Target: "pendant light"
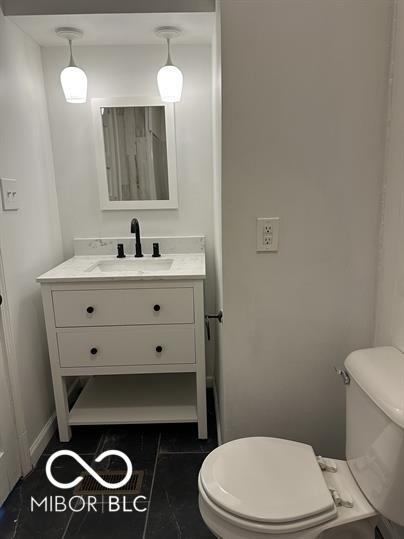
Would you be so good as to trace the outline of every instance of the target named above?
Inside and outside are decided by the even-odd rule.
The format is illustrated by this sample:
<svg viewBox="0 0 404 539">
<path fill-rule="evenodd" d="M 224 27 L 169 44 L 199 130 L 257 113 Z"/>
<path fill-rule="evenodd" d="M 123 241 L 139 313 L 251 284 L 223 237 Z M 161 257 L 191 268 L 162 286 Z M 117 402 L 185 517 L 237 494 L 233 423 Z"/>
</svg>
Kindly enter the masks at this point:
<svg viewBox="0 0 404 539">
<path fill-rule="evenodd" d="M 70 61 L 68 66 L 63 69 L 60 75 L 60 79 L 65 98 L 68 103 L 85 103 L 87 98 L 87 77 L 84 71 L 76 65 L 73 58 L 72 45 L 72 40 L 80 38 L 84 35 L 82 31 L 74 28 L 67 28 L 65 27 L 56 29 L 56 34 L 60 37 L 67 40 L 69 44 L 70 56 Z"/>
<path fill-rule="evenodd" d="M 174 27 L 161 27 L 155 30 L 157 36 L 166 40 L 167 44 L 168 55 L 166 64 L 162 67 L 160 69 L 157 75 L 157 82 L 160 95 L 163 102 L 171 102 L 169 103 L 179 102 L 181 98 L 183 83 L 183 76 L 181 70 L 172 63 L 170 47 L 171 40 L 177 37 L 181 34 L 181 30 Z"/>
</svg>

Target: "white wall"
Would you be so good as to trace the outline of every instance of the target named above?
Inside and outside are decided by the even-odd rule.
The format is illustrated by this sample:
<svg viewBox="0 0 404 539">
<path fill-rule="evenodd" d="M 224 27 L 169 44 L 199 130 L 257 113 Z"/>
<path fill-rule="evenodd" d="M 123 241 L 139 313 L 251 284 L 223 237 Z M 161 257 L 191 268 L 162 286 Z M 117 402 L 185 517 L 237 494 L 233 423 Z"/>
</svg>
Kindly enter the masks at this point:
<svg viewBox="0 0 404 539">
<path fill-rule="evenodd" d="M 404 252 L 403 248 L 404 234 L 404 153 L 402 152 L 404 136 L 404 4 L 401 0 L 398 5 L 392 65 L 391 98 L 389 115 L 390 119 L 387 148 L 384 189 L 381 243 L 376 320 L 375 343 L 379 345 L 384 344 L 391 344 L 397 346 L 404 351 Z"/>
<path fill-rule="evenodd" d="M 173 59 L 184 73 L 184 86 L 182 102 L 176 105 L 177 161 L 179 196 L 179 210 L 139 211 L 100 211 L 93 141 L 91 106 L 91 97 L 144 96 L 157 96 L 156 75 L 159 67 L 165 62 L 166 52 L 164 45 L 132 46 L 100 46 L 76 47 L 75 54 L 77 61 L 86 71 L 89 83 L 89 102 L 84 105 L 72 105 L 65 102 L 59 82 L 60 71 L 66 64 L 67 52 L 65 47 L 43 48 L 43 58 L 53 145 L 57 188 L 65 252 L 65 256 L 71 256 L 73 237 L 116 236 L 128 235 L 131 217 L 136 216 L 140 219 L 142 236 L 173 235 L 205 235 L 207 239 L 207 263 L 206 310 L 215 310 L 215 286 L 213 272 L 212 117 L 211 51 L 208 45 L 195 45 L 173 46 Z M 209 359 L 208 374 L 212 373 L 214 351 L 211 342 L 208 347 Z"/>
<path fill-rule="evenodd" d="M 223 309 L 223 272 L 222 249 L 222 126 L 221 51 L 221 9 L 220 0 L 216 0 L 215 27 L 212 46 L 212 63 L 213 105 L 212 109 L 213 117 L 213 198 L 214 220 L 214 261 L 216 296 L 216 312 Z M 215 394 L 217 401 L 216 408 L 219 437 L 221 437 L 221 410 L 224 392 L 222 370 L 223 363 L 222 359 L 223 353 L 222 324 L 215 323 L 215 370 L 214 374 L 215 382 Z"/>
<path fill-rule="evenodd" d="M 310 443 L 322 454 L 339 457 L 344 456 L 344 388 L 332 370 L 334 365 L 341 366 L 349 351 L 372 345 L 375 298 L 379 205 L 382 178 L 392 3 L 387 1 L 325 0 L 268 0 L 222 0 L 223 173 L 223 257 L 224 295 L 222 421 L 225 439 L 257 434 L 286 437 Z M 255 219 L 259 216 L 280 216 L 280 248 L 277 254 L 256 254 L 255 249 Z"/>
<path fill-rule="evenodd" d="M 396 4 L 393 47 L 391 63 L 390 84 L 390 98 L 388 116 L 389 120 L 387 138 L 383 200 L 382 227 L 380 238 L 380 248 L 376 312 L 375 345 L 393 345 L 404 351 L 404 251 L 403 247 L 404 239 L 404 155 L 403 151 L 404 137 L 404 1 L 399 0 Z M 393 530 L 389 536 L 383 528 L 383 537 L 404 537 L 404 529 L 392 524 Z"/>
<path fill-rule="evenodd" d="M 31 445 L 53 412 L 53 396 L 39 284 L 34 283 L 37 276 L 62 260 L 62 246 L 54 180 L 54 176 L 40 48 L 11 22 L 4 18 L 0 10 L 0 139 L 0 176 L 17 179 L 21 208 L 16 212 L 3 212 L 0 208 L 0 238 L 6 282 L 6 289 L 13 332 L 20 389 L 22 393 L 28 445 Z"/>
</svg>

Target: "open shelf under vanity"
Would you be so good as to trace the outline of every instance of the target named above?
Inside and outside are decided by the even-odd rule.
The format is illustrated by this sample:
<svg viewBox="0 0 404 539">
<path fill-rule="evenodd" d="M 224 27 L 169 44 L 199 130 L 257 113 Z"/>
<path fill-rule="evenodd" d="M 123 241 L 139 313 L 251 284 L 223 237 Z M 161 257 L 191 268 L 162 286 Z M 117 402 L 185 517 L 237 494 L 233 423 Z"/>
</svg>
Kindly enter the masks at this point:
<svg viewBox="0 0 404 539">
<path fill-rule="evenodd" d="M 110 376 L 93 376 L 87 382 L 83 390 L 69 413 L 69 425 L 125 424 L 158 423 L 180 423 L 197 422 L 196 388 L 195 373 L 176 373 L 171 374 L 114 375 Z"/>
</svg>

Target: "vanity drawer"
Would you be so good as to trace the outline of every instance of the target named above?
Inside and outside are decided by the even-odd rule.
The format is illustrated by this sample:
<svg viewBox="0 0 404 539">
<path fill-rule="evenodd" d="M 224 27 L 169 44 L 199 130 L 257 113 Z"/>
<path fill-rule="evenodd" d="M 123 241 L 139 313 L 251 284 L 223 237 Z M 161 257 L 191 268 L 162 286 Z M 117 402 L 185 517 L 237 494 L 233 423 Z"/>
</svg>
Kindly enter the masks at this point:
<svg viewBox="0 0 404 539">
<path fill-rule="evenodd" d="M 157 288 L 139 289 L 131 289 L 52 291 L 56 327 L 133 325 L 144 324 L 183 324 L 194 322 L 193 288 Z"/>
<path fill-rule="evenodd" d="M 90 367 L 176 364 L 195 363 L 195 343 L 194 328 L 190 326 L 177 327 L 171 326 L 158 328 L 147 326 L 137 327 L 79 329 L 57 333 L 60 366 L 65 368 L 72 367 Z"/>
</svg>

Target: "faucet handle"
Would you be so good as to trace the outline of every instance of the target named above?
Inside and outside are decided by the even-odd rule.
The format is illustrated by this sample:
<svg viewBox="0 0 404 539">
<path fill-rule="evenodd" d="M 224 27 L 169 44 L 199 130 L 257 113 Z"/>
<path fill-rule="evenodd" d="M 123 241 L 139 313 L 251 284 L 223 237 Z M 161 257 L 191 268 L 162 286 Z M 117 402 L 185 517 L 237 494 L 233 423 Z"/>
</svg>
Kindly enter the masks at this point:
<svg viewBox="0 0 404 539">
<path fill-rule="evenodd" d="M 153 243 L 153 252 L 152 257 L 161 257 L 161 255 L 159 249 L 159 243 Z"/>
<path fill-rule="evenodd" d="M 117 258 L 125 258 L 126 256 L 124 252 L 124 244 L 122 243 L 118 243 L 117 245 L 117 249 L 118 255 L 117 253 Z"/>
</svg>

